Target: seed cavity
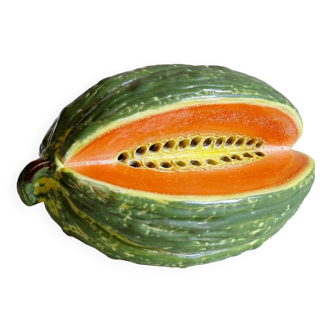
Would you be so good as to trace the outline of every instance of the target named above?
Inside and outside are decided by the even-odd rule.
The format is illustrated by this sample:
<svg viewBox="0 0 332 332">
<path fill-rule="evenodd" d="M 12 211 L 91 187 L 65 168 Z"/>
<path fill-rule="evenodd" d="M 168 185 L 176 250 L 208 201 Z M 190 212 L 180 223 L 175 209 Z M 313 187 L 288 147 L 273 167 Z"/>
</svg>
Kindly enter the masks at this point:
<svg viewBox="0 0 332 332">
<path fill-rule="evenodd" d="M 129 160 L 129 166 L 136 168 L 142 167 L 141 166 L 140 162 L 139 162 L 135 160 L 131 160 L 130 162 Z"/>
<path fill-rule="evenodd" d="M 261 147 L 264 143 L 263 141 L 259 141 L 255 144 L 255 148 L 257 148 L 257 149 Z"/>
<path fill-rule="evenodd" d="M 178 148 L 180 149 L 184 149 L 188 147 L 190 143 L 190 140 L 188 139 L 185 139 L 181 140 L 178 144 Z"/>
<path fill-rule="evenodd" d="M 242 160 L 240 156 L 235 154 L 233 154 L 233 156 L 232 154 L 230 158 L 234 160 L 240 160 L 238 161 Z"/>
<path fill-rule="evenodd" d="M 205 148 L 211 146 L 211 145 L 213 142 L 213 138 L 209 137 L 210 138 L 206 138 L 203 142 L 203 147 Z"/>
<path fill-rule="evenodd" d="M 211 159 L 207 159 L 206 162 L 206 163 L 210 165 L 215 166 L 219 164 L 216 160 Z"/>
<path fill-rule="evenodd" d="M 244 143 L 245 142 L 245 138 L 243 137 L 239 138 L 235 143 L 236 148 L 237 147 L 241 147 Z"/>
<path fill-rule="evenodd" d="M 219 147 L 223 144 L 224 140 L 224 139 L 225 138 L 222 137 L 218 138 L 215 142 L 215 147 Z"/>
<path fill-rule="evenodd" d="M 184 171 L 198 169 L 204 169 L 212 171 L 219 168 L 236 167 L 245 164 L 254 162 L 266 156 L 266 152 L 263 150 L 265 141 L 258 137 L 248 137 L 235 134 L 225 136 L 225 135 L 210 134 L 206 135 L 189 135 L 186 137 L 181 137 L 163 140 L 156 142 L 143 142 L 139 145 L 125 151 L 121 151 L 115 160 L 120 164 L 134 168 L 143 168 L 159 172 Z"/>
<path fill-rule="evenodd" d="M 118 161 L 122 163 L 123 163 L 129 158 L 129 154 L 126 152 L 121 153 L 118 157 Z"/>
<path fill-rule="evenodd" d="M 140 146 L 142 147 L 137 148 L 135 152 L 136 157 L 137 156 L 140 156 L 145 154 L 147 150 L 147 147 L 145 146 Z"/>
<path fill-rule="evenodd" d="M 197 147 L 198 146 L 202 139 L 201 137 L 197 137 L 193 138 L 190 142 L 190 147 L 193 148 Z"/>
<path fill-rule="evenodd" d="M 185 167 L 186 165 L 186 163 L 185 162 L 180 160 L 176 160 L 175 162 L 174 160 L 174 164 L 177 166 L 181 167 Z"/>
<path fill-rule="evenodd" d="M 172 167 L 171 163 L 163 161 L 163 162 L 160 163 L 160 165 L 162 168 L 166 168 L 167 169 Z"/>
<path fill-rule="evenodd" d="M 171 141 L 166 142 L 163 147 L 164 150 L 169 150 L 173 149 L 176 144 L 177 143 L 173 140 L 169 140 Z"/>
<path fill-rule="evenodd" d="M 149 168 L 156 168 L 157 166 L 154 162 L 150 161 L 149 161 L 145 163 L 145 166 Z"/>
<path fill-rule="evenodd" d="M 236 141 L 236 137 L 234 136 L 229 137 L 226 141 L 225 144 L 226 147 L 231 145 Z"/>
<path fill-rule="evenodd" d="M 227 156 L 221 156 L 220 159 L 221 160 L 225 162 L 231 162 L 232 160 Z"/>
<path fill-rule="evenodd" d="M 161 145 L 160 143 L 156 143 L 152 145 L 151 145 L 149 149 L 149 152 L 155 153 L 159 151 L 161 149 Z"/>
<path fill-rule="evenodd" d="M 197 160 L 190 160 L 190 164 L 194 166 L 201 166 L 201 163 Z"/>
<path fill-rule="evenodd" d="M 246 146 L 249 147 L 253 146 L 256 142 L 257 140 L 257 138 L 253 138 L 249 139 L 246 143 Z"/>
</svg>

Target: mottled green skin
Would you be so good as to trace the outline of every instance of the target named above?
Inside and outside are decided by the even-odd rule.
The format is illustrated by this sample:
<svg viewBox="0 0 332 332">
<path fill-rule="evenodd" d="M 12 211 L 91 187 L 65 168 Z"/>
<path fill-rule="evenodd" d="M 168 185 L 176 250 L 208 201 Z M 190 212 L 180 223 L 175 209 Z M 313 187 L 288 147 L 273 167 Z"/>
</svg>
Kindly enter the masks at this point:
<svg viewBox="0 0 332 332">
<path fill-rule="evenodd" d="M 264 82 L 241 73 L 235 72 L 223 67 L 209 66 L 164 65 L 147 67 L 118 75 L 103 80 L 83 94 L 63 110 L 46 135 L 40 147 L 41 161 L 49 160 L 48 169 L 42 168 L 36 171 L 26 168 L 22 172 L 18 181 L 18 191 L 24 203 L 30 205 L 43 201 L 52 218 L 57 222 L 66 234 L 75 237 L 112 258 L 128 260 L 140 264 L 183 267 L 211 262 L 239 254 L 247 250 L 256 248 L 278 231 L 296 211 L 309 191 L 314 179 L 313 165 L 309 175 L 288 189 L 271 193 L 210 202 L 208 196 L 205 201 L 173 201 L 169 199 L 159 200 L 127 194 L 112 190 L 110 186 L 86 178 L 67 169 L 58 169 L 55 160 L 55 155 L 63 158 L 75 142 L 82 141 L 97 130 L 115 120 L 122 119 L 137 113 L 186 100 L 200 99 L 241 98 L 258 98 L 290 106 L 297 112 L 287 99 Z M 27 184 L 26 178 L 33 179 Z"/>
<path fill-rule="evenodd" d="M 127 260 L 141 264 L 184 267 L 212 262 L 237 255 L 247 250 L 257 248 L 278 231 L 297 210 L 310 189 L 314 179 L 313 169 L 308 176 L 292 188 L 270 194 L 253 196 L 235 200 L 227 200 L 211 202 L 185 202 L 171 201 L 159 202 L 146 198 L 141 198 L 114 192 L 105 186 L 71 173 L 62 173 L 59 190 L 54 192 L 50 192 L 46 206 L 57 207 L 58 217 L 50 211 L 53 218 L 67 234 L 77 238 L 112 258 Z"/>
</svg>

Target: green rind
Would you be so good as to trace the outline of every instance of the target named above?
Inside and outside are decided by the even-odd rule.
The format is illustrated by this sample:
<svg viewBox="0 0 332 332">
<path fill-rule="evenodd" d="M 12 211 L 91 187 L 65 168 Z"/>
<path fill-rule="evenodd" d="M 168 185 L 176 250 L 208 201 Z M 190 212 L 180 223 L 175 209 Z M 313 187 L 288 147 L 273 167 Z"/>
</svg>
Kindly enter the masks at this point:
<svg viewBox="0 0 332 332">
<path fill-rule="evenodd" d="M 132 116 L 153 109 L 158 109 L 187 100 L 209 100 L 226 98 L 235 99 L 244 98 L 266 100 L 291 107 L 300 122 L 300 117 L 295 107 L 280 93 L 264 82 L 248 75 L 224 67 L 214 66 L 162 65 L 142 68 L 104 79 L 88 90 L 63 110 L 48 132 L 40 148 L 41 155 L 48 154 L 49 150 L 54 150 L 60 148 L 60 157 L 64 158 L 66 154 L 75 143 L 82 141 L 104 126 L 114 121 Z"/>
<path fill-rule="evenodd" d="M 52 125 L 48 130 L 45 135 L 39 148 L 39 154 L 42 158 L 50 154 L 48 153 L 54 154 L 54 153 L 56 149 L 56 145 L 60 140 L 60 138 L 56 138 L 56 136 L 53 137 L 54 132 L 57 126 L 59 119 L 60 115 L 59 117 L 55 119 Z M 51 140 L 53 139 L 54 141 Z"/>
<path fill-rule="evenodd" d="M 311 163 L 311 170 L 307 176 L 290 188 L 269 194 L 250 196 L 236 200 L 223 200 L 214 202 L 176 201 L 157 201 L 150 199 L 131 196 L 113 191 L 99 183 L 92 181 L 72 172 L 62 172 L 58 190 L 49 193 L 50 199 L 46 204 L 53 218 L 68 235 L 72 236 L 97 249 L 111 258 L 126 260 L 140 264 L 184 267 L 212 262 L 237 255 L 247 250 L 257 248 L 280 229 L 297 210 L 309 191 L 314 180 L 314 169 Z M 55 204 L 57 212 L 53 213 Z"/>
</svg>

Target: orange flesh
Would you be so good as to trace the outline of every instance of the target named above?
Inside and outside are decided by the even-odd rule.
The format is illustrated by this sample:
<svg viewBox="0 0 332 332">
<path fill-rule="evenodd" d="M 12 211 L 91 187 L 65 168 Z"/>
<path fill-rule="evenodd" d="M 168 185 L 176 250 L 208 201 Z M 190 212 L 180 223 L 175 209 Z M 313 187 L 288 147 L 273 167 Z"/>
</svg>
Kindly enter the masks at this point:
<svg viewBox="0 0 332 332">
<path fill-rule="evenodd" d="M 243 104 L 219 104 L 189 107 L 151 116 L 127 123 L 104 134 L 93 141 L 66 162 L 65 166 L 87 177 L 124 188 L 171 195 L 228 195 L 269 188 L 281 185 L 295 177 L 308 165 L 309 160 L 307 156 L 299 152 L 293 151 L 287 148 L 294 144 L 299 135 L 297 126 L 290 116 L 274 108 L 263 106 Z M 147 143 L 152 143 L 159 140 L 195 134 L 211 134 L 214 133 L 224 135 L 234 134 L 262 138 L 265 142 L 265 152 L 267 156 L 253 163 L 249 164 L 218 169 L 198 169 L 185 171 L 165 172 L 157 170 L 139 169 L 119 164 L 116 159 L 123 150 Z"/>
</svg>

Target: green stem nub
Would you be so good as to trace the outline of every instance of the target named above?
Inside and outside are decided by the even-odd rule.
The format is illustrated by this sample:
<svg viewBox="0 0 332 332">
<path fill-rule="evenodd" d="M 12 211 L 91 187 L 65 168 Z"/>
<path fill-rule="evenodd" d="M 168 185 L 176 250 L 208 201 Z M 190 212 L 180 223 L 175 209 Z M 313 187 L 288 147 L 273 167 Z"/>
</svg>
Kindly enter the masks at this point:
<svg viewBox="0 0 332 332">
<path fill-rule="evenodd" d="M 22 171 L 18 179 L 17 184 L 17 188 L 19 195 L 21 199 L 26 205 L 31 206 L 36 204 L 42 201 L 38 194 L 35 193 L 35 185 L 37 181 L 44 177 L 50 177 L 50 171 L 52 167 L 52 163 L 49 159 L 41 158 L 38 159 L 33 161 L 26 166 Z"/>
</svg>

